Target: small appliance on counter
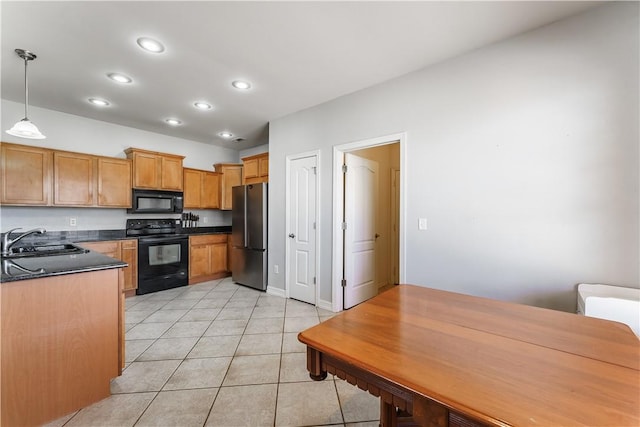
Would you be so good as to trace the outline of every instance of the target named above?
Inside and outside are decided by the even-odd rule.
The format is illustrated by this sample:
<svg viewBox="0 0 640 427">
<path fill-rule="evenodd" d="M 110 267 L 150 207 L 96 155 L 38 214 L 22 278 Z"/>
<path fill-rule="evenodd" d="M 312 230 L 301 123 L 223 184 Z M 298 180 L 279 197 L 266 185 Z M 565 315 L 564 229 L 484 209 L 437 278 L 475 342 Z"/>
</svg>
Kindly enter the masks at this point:
<svg viewBox="0 0 640 427">
<path fill-rule="evenodd" d="M 266 182 L 241 186 L 232 187 L 232 228 L 231 239 L 232 281 L 261 290 L 267 290 L 267 215 L 268 195 Z"/>
<path fill-rule="evenodd" d="M 179 234 L 180 226 L 180 219 L 128 219 L 126 223 L 126 237 L 138 237 L 138 286 L 136 294 L 140 295 L 188 285 L 189 249 L 189 241 L 188 236 Z"/>
</svg>

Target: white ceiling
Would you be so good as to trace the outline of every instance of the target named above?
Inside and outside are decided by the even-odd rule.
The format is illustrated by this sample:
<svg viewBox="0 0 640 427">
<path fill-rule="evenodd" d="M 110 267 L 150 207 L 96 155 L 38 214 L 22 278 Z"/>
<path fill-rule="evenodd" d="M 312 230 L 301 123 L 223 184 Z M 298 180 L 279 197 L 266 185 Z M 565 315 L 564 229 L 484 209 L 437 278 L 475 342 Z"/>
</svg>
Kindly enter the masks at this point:
<svg viewBox="0 0 640 427">
<path fill-rule="evenodd" d="M 268 142 L 268 121 L 359 90 L 597 6 L 603 2 L 456 2 L 151 2 L 105 1 L 63 2 L 1 1 L 1 61 L 2 98 L 24 103 L 24 63 L 14 52 L 15 47 L 32 51 L 39 57 L 29 64 L 29 96 L 31 105 L 182 138 L 237 149 L 244 149 Z M 167 50 L 161 54 L 151 54 L 141 50 L 135 40 L 143 35 L 164 42 Z M 133 78 L 133 84 L 117 84 L 106 77 L 108 72 L 121 72 Z M 250 91 L 239 92 L 229 85 L 235 79 L 247 79 L 254 85 Z M 88 97 L 100 97 L 111 101 L 111 106 L 102 109 L 88 104 Z M 222 139 L 216 134 L 226 130 L 246 140 L 238 144 Z M 215 105 L 212 111 L 197 111 L 192 103 L 203 99 Z M 183 120 L 183 126 L 172 127 L 163 122 L 168 116 Z"/>
</svg>

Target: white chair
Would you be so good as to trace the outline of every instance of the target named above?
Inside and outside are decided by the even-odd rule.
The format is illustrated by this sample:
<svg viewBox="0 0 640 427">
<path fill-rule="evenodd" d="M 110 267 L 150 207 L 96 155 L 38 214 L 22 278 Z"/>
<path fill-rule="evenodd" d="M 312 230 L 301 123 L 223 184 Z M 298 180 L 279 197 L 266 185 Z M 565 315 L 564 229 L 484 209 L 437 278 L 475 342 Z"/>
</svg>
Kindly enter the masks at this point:
<svg viewBox="0 0 640 427">
<path fill-rule="evenodd" d="M 578 314 L 593 317 L 616 321 L 626 324 L 631 328 L 636 335 L 640 337 L 640 289 L 598 284 L 578 284 Z"/>
</svg>

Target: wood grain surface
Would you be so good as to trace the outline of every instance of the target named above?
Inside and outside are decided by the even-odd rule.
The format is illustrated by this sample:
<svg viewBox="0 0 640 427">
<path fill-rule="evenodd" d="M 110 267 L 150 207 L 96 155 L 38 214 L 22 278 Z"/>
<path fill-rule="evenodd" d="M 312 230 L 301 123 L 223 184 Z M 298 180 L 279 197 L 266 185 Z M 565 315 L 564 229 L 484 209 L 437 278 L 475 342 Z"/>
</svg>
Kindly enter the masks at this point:
<svg viewBox="0 0 640 427">
<path fill-rule="evenodd" d="M 401 285 L 301 333 L 299 340 L 325 355 L 367 372 L 418 396 L 428 398 L 455 412 L 479 422 L 494 425 L 561 425 L 640 426 L 640 343 L 627 325 L 560 312 L 408 285 Z"/>
</svg>

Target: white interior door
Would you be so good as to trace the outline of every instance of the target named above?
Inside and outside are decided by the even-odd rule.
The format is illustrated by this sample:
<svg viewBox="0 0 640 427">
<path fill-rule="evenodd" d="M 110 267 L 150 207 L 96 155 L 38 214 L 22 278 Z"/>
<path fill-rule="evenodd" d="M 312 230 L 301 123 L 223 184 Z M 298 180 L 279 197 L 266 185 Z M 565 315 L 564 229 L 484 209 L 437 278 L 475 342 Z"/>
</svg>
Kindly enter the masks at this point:
<svg viewBox="0 0 640 427">
<path fill-rule="evenodd" d="M 344 309 L 350 308 L 376 295 L 377 289 L 375 277 L 376 245 L 376 212 L 377 206 L 376 199 L 378 191 L 378 162 L 360 157 L 350 153 L 345 153 L 345 160 L 346 169 L 345 176 L 345 222 L 346 228 L 344 234 L 344 278 L 346 282 L 344 289 Z"/>
<path fill-rule="evenodd" d="M 292 160 L 290 164 L 289 201 L 289 215 L 288 238 L 289 242 L 288 271 L 289 297 L 316 305 L 316 226 L 317 156 L 312 156 Z"/>
</svg>

